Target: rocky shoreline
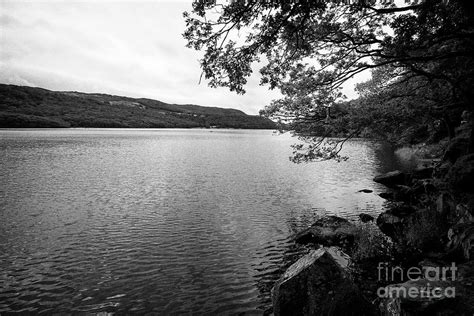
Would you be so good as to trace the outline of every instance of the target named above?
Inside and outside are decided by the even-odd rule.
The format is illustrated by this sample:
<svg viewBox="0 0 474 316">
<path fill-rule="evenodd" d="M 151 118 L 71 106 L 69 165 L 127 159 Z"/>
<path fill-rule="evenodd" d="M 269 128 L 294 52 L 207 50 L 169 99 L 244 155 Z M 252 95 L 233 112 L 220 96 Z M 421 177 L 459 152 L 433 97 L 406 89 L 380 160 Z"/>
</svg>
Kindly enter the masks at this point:
<svg viewBox="0 0 474 316">
<path fill-rule="evenodd" d="M 386 186 L 388 191 L 379 195 L 388 200 L 389 208 L 375 219 L 367 214 L 359 214 L 360 223 L 354 223 L 335 216 L 322 217 L 310 227 L 294 236 L 294 241 L 309 248 L 309 253 L 293 264 L 275 284 L 272 293 L 274 315 L 474 315 L 474 155 L 470 147 L 471 127 L 465 124 L 457 132 L 457 136 L 450 140 L 442 156 L 409 172 L 394 171 L 375 177 L 374 181 Z"/>
</svg>

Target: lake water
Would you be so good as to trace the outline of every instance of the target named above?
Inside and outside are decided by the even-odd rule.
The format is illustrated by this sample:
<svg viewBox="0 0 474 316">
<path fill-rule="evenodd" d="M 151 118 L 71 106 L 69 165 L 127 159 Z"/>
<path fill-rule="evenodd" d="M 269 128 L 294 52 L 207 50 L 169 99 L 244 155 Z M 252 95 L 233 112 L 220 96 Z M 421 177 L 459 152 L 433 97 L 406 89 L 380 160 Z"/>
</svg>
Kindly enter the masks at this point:
<svg viewBox="0 0 474 316">
<path fill-rule="evenodd" d="M 327 162 L 296 165 L 290 162 L 291 146 L 296 140 L 288 135 L 273 136 L 271 131 L 235 130 L 177 130 L 63 129 L 59 130 L 0 130 L 0 313 L 13 311 L 34 312 L 97 312 L 172 314 L 261 314 L 271 308 L 270 289 L 283 271 L 303 251 L 290 242 L 291 235 L 312 223 L 319 215 L 334 214 L 354 220 L 360 212 L 376 215 L 384 209 L 384 200 L 376 195 L 385 189 L 371 180 L 375 175 L 395 168 L 395 159 L 389 149 L 375 142 L 354 140 L 347 143 L 342 151 L 351 157 L 347 162 Z M 359 189 L 372 189 L 373 193 L 359 193 Z"/>
</svg>

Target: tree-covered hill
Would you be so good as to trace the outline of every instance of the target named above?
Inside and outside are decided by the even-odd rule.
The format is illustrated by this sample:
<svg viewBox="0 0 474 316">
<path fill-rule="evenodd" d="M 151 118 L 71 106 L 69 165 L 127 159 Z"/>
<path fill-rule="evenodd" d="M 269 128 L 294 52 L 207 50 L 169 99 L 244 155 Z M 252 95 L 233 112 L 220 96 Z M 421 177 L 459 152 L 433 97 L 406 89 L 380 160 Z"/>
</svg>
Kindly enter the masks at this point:
<svg viewBox="0 0 474 316">
<path fill-rule="evenodd" d="M 0 127 L 107 127 L 130 128 L 179 128 L 204 127 L 259 129 L 272 129 L 276 127 L 271 120 L 258 116 L 252 116 L 238 110 L 213 107 L 207 107 L 188 104 L 184 105 L 170 104 L 155 100 L 147 99 L 139 99 L 103 94 L 89 94 L 77 92 L 62 92 L 52 91 L 40 88 L 0 84 Z"/>
</svg>

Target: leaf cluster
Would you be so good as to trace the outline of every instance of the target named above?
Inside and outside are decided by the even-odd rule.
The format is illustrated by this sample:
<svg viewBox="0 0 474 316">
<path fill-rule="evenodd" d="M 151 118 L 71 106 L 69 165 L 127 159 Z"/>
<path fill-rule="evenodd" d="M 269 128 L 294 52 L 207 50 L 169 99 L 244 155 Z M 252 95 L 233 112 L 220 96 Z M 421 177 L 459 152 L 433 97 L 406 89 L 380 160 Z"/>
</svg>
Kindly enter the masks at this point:
<svg viewBox="0 0 474 316">
<path fill-rule="evenodd" d="M 372 136 L 409 143 L 428 139 L 440 130 L 439 125 L 446 125 L 445 130 L 453 130 L 453 123 L 463 110 L 471 110 L 474 103 L 474 16 L 473 4 L 466 0 L 454 1 L 428 0 L 399 7 L 392 3 L 363 1 L 355 2 L 333 1 L 234 1 L 222 3 L 194 0 L 192 11 L 184 14 L 187 26 L 184 35 L 189 47 L 205 51 L 201 63 L 203 74 L 212 87 L 226 87 L 238 93 L 244 93 L 247 79 L 256 63 L 260 66 L 261 83 L 280 90 L 283 96 L 266 107 L 260 114 L 286 124 L 300 136 L 304 136 L 310 145 L 304 149 L 300 147 L 295 148 L 294 160 L 298 162 L 338 157 L 338 146 L 328 146 L 324 139 L 329 136 Z M 361 98 L 353 102 L 346 103 L 340 88 L 355 75 L 369 72 L 373 77 L 356 88 Z M 317 140 L 311 138 L 319 135 Z"/>
</svg>

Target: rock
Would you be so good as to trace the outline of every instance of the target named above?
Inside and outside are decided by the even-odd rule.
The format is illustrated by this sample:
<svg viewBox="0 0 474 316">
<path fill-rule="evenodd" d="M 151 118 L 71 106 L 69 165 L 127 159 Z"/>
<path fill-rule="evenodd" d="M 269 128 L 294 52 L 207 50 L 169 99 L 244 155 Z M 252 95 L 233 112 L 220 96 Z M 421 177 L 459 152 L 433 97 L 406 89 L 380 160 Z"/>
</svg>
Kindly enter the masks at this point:
<svg viewBox="0 0 474 316">
<path fill-rule="evenodd" d="M 406 175 L 403 172 L 396 170 L 383 174 L 384 175 L 379 175 L 374 178 L 373 181 L 383 184 L 389 187 L 391 187 L 395 185 L 401 185 L 405 184 Z"/>
<path fill-rule="evenodd" d="M 398 284 L 393 284 L 386 286 L 383 290 L 379 290 L 379 295 L 383 298 L 380 307 L 383 315 L 448 315 L 453 314 L 437 314 L 441 311 L 450 311 L 457 309 L 455 305 L 456 291 L 456 287 L 452 281 L 443 281 L 423 279 Z"/>
<path fill-rule="evenodd" d="M 401 202 L 398 203 L 395 203 L 391 204 L 390 208 L 386 212 L 392 215 L 394 215 L 398 217 L 404 217 L 412 214 L 416 212 L 418 210 L 411 205 Z"/>
<path fill-rule="evenodd" d="M 443 161 L 448 161 L 452 163 L 454 163 L 462 156 L 467 154 L 468 153 L 469 143 L 469 138 L 463 137 L 454 137 L 449 143 L 447 147 L 443 156 Z"/>
<path fill-rule="evenodd" d="M 309 243 L 314 243 L 326 246 L 340 246 L 347 247 L 351 246 L 354 241 L 356 233 L 356 226 L 347 220 L 336 216 L 327 216 L 320 219 L 307 229 L 295 235 L 294 240 L 298 243 L 304 244 Z"/>
<path fill-rule="evenodd" d="M 365 300 L 357 288 L 350 279 L 340 262 L 346 261 L 332 249 L 321 248 L 312 251 L 290 266 L 284 274 L 277 282 L 272 290 L 273 311 L 275 316 L 284 315 L 374 315 L 374 311 L 372 305 Z"/>
<path fill-rule="evenodd" d="M 363 190 L 359 190 L 358 192 L 365 193 L 372 193 L 373 191 L 369 189 L 361 189 Z"/>
<path fill-rule="evenodd" d="M 394 238 L 398 235 L 400 234 L 402 227 L 402 219 L 399 217 L 389 213 L 385 212 L 379 215 L 376 221 L 376 223 L 379 228 L 383 233 L 392 238 Z"/>
<path fill-rule="evenodd" d="M 394 194 L 394 198 L 395 200 L 404 201 L 409 201 L 415 194 L 414 190 L 410 187 L 405 185 L 395 185 L 394 188 L 395 189 Z"/>
<path fill-rule="evenodd" d="M 358 215 L 359 219 L 364 223 L 366 223 L 374 220 L 374 217 L 368 214 L 362 213 Z"/>
<path fill-rule="evenodd" d="M 438 197 L 436 201 L 436 205 L 438 213 L 445 218 L 455 210 L 455 206 L 454 201 L 451 195 L 452 194 L 450 194 L 446 192 L 442 192 Z"/>
<path fill-rule="evenodd" d="M 447 175 L 447 179 L 451 186 L 455 189 L 463 192 L 474 193 L 474 154 L 470 154 L 461 157 L 456 161 L 449 171 Z"/>
<path fill-rule="evenodd" d="M 383 192 L 379 194 L 379 196 L 385 199 L 390 200 L 394 200 L 394 193 L 392 192 Z"/>
<path fill-rule="evenodd" d="M 431 178 L 433 174 L 434 168 L 432 167 L 420 167 L 413 170 L 412 174 L 413 178 L 418 179 L 424 179 Z"/>
</svg>

